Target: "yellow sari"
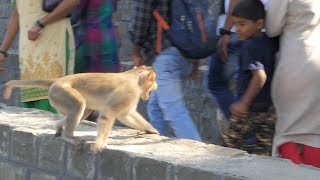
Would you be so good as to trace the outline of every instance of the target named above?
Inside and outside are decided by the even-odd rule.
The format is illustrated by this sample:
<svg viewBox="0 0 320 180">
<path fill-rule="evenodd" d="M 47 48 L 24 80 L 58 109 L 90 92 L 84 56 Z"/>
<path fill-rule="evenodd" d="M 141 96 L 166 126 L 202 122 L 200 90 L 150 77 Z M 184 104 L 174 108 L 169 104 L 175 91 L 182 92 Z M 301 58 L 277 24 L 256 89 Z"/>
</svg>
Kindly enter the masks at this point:
<svg viewBox="0 0 320 180">
<path fill-rule="evenodd" d="M 47 25 L 42 31 L 40 37 L 35 41 L 28 40 L 28 30 L 34 25 L 35 21 L 46 15 L 46 12 L 42 11 L 41 7 L 42 3 L 42 0 L 15 0 L 19 15 L 19 26 L 20 30 L 19 39 L 19 59 L 21 78 L 22 80 L 35 79 L 48 79 L 60 77 L 73 73 L 74 65 L 74 53 L 75 49 L 73 33 L 69 18 L 62 19 Z M 47 99 L 47 89 L 33 88 L 26 88 L 21 90 L 21 102 L 30 102 L 40 100 Z"/>
</svg>

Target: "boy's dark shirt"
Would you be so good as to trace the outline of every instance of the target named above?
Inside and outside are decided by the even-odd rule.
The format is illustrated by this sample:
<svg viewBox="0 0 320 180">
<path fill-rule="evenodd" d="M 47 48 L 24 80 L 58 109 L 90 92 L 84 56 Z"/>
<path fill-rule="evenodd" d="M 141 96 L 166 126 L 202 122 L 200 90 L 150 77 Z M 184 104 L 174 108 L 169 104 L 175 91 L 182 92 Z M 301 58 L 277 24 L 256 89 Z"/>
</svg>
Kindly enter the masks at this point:
<svg viewBox="0 0 320 180">
<path fill-rule="evenodd" d="M 252 38 L 244 41 L 240 50 L 239 67 L 239 78 L 237 83 L 238 89 L 238 98 L 241 98 L 244 94 L 249 85 L 250 81 L 252 77 L 252 70 L 264 70 L 267 76 L 267 79 L 263 87 L 257 95 L 251 104 L 250 110 L 255 111 L 266 111 L 272 104 L 271 96 L 270 92 L 271 86 L 271 81 L 273 76 L 275 60 L 275 49 L 274 44 L 270 38 L 269 38 L 264 34 L 261 36 Z"/>
</svg>

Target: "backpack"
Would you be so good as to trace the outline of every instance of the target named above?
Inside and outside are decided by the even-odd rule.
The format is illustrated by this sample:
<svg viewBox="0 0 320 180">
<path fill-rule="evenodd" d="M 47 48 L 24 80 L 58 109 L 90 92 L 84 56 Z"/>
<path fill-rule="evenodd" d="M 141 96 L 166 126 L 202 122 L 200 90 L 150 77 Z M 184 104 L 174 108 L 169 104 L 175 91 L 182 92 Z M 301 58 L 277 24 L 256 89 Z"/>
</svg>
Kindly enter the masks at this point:
<svg viewBox="0 0 320 180">
<path fill-rule="evenodd" d="M 210 8 L 212 4 L 209 0 L 172 0 L 170 6 L 170 27 L 168 24 L 162 17 L 159 13 L 157 9 L 153 9 L 153 15 L 158 23 L 157 41 L 156 50 L 157 52 L 161 52 L 161 40 L 162 30 L 164 30 L 166 36 L 172 44 L 174 46 L 180 50 L 185 57 L 193 59 L 200 59 L 205 58 L 212 54 L 215 51 L 217 38 L 216 31 L 216 19 L 219 12 L 214 12 Z M 218 7 L 218 11 L 221 9 Z"/>
</svg>

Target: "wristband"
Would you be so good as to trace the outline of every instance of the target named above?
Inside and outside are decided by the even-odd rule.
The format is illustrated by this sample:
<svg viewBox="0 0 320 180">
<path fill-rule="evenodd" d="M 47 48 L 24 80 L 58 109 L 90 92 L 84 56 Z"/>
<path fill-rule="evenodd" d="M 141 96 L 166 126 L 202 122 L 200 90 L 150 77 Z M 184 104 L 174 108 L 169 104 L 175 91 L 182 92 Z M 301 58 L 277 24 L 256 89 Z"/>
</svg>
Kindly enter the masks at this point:
<svg viewBox="0 0 320 180">
<path fill-rule="evenodd" d="M 227 30 L 223 28 L 220 28 L 219 31 L 219 33 L 221 36 L 226 35 L 231 35 L 231 31 Z"/>
<path fill-rule="evenodd" d="M 0 50 L 0 54 L 3 54 L 5 56 L 3 57 L 8 57 L 8 53 L 6 51 Z"/>
<path fill-rule="evenodd" d="M 42 29 L 45 28 L 45 25 L 43 24 L 38 20 L 36 21 L 36 25 Z"/>
</svg>

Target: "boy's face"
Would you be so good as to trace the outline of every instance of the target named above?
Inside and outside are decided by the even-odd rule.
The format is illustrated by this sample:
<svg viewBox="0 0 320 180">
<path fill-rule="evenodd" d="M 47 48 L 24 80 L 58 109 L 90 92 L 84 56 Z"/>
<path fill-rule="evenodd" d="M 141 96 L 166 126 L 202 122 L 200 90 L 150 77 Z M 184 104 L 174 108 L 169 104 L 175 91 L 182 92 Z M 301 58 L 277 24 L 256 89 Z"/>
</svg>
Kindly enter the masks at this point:
<svg viewBox="0 0 320 180">
<path fill-rule="evenodd" d="M 264 20 L 260 19 L 256 21 L 251 20 L 239 17 L 232 16 L 236 29 L 236 33 L 239 40 L 245 40 L 250 38 L 256 35 L 261 32 L 261 30 L 263 27 L 263 21 Z"/>
</svg>

